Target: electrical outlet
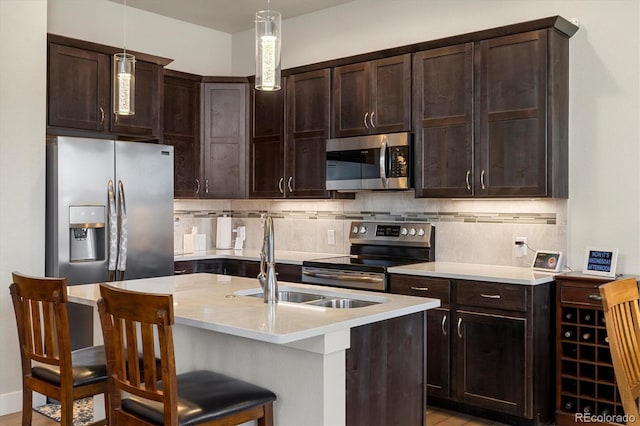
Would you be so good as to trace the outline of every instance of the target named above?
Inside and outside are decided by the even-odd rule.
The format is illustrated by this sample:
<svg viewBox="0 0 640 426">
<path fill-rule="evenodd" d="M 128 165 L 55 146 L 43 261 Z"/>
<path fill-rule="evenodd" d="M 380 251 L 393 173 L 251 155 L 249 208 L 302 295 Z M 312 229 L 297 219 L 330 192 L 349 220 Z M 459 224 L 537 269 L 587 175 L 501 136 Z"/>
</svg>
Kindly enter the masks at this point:
<svg viewBox="0 0 640 426">
<path fill-rule="evenodd" d="M 328 245 L 335 245 L 335 230 L 331 229 L 327 231 L 327 241 Z"/>
<path fill-rule="evenodd" d="M 515 237 L 515 242 L 514 240 L 515 248 L 515 256 L 518 257 L 522 257 L 526 256 L 527 252 L 527 237 Z"/>
</svg>

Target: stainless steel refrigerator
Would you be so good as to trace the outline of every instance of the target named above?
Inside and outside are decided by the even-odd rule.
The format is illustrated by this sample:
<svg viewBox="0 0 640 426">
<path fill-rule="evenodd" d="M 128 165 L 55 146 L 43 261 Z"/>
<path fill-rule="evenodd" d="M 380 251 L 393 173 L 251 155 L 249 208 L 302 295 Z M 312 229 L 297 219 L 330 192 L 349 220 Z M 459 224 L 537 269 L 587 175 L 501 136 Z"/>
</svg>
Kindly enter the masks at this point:
<svg viewBox="0 0 640 426">
<path fill-rule="evenodd" d="M 161 276 L 173 275 L 173 180 L 174 154 L 173 147 L 158 144 L 59 136 L 47 139 L 46 260 L 45 271 L 47 276 L 66 277 L 69 285 Z M 86 313 L 82 315 L 75 324 L 73 347 L 81 347 L 90 344 L 92 322 L 87 323 Z M 78 312 L 70 312 L 70 316 L 79 316 Z M 73 310 L 83 311 L 76 305 Z"/>
</svg>

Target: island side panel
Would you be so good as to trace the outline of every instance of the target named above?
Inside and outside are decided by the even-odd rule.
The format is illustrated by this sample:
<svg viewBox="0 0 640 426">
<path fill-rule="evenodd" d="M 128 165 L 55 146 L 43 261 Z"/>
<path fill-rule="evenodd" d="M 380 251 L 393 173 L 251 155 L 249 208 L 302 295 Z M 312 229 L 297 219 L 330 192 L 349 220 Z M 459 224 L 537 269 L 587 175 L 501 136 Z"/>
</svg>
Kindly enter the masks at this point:
<svg viewBox="0 0 640 426">
<path fill-rule="evenodd" d="M 321 353 L 293 348 L 286 345 L 274 344 L 201 329 L 184 325 L 176 324 L 174 328 L 174 335 L 177 369 L 178 373 L 200 369 L 214 370 L 268 388 L 276 394 L 277 398 L 274 404 L 274 420 L 276 425 L 289 426 L 307 425 L 311 426 L 338 425 L 345 425 L 345 348 L 329 353 Z"/>
<path fill-rule="evenodd" d="M 347 351 L 346 359 L 347 377 L 347 425 L 425 425 L 426 396 L 425 387 L 426 382 L 425 359 L 426 350 L 425 327 L 425 312 L 419 312 L 414 314 L 353 328 L 351 332 L 351 346 Z"/>
</svg>

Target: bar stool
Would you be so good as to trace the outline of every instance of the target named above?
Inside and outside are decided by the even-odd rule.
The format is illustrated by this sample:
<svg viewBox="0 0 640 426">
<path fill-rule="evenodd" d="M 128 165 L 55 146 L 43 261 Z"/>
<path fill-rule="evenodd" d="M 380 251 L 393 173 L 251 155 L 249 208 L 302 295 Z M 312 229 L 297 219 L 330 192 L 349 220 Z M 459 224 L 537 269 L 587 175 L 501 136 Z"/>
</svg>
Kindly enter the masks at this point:
<svg viewBox="0 0 640 426">
<path fill-rule="evenodd" d="M 110 418 L 113 424 L 157 425 L 238 424 L 256 419 L 261 426 L 273 426 L 273 401 L 277 400 L 274 393 L 261 387 L 221 374 L 209 371 L 193 371 L 177 375 L 172 330 L 174 319 L 173 296 L 123 290 L 106 284 L 101 284 L 98 306 L 106 349 L 111 413 Z M 138 369 L 126 369 L 126 360 L 136 356 L 141 352 L 144 362 L 144 374 Z M 156 371 L 155 357 L 160 358 L 161 372 Z M 156 381 L 154 377 L 161 377 L 162 381 Z"/>
<path fill-rule="evenodd" d="M 32 420 L 32 391 L 38 392 L 61 402 L 61 425 L 73 425 L 73 401 L 100 394 L 105 394 L 105 411 L 108 419 L 107 372 L 104 346 L 97 346 L 71 351 L 70 335 L 67 308 L 67 290 L 66 279 L 33 277 L 14 272 L 12 276 L 13 282 L 10 287 L 18 331 L 22 368 L 23 390 L 22 425 L 30 425 Z"/>
</svg>

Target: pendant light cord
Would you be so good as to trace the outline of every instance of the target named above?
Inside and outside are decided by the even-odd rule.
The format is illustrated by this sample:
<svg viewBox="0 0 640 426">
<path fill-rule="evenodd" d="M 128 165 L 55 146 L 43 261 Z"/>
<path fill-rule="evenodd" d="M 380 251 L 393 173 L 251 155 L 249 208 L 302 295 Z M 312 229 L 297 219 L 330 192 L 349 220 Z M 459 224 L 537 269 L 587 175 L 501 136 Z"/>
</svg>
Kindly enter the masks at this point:
<svg viewBox="0 0 640 426">
<path fill-rule="evenodd" d="M 123 52 L 126 58 L 126 44 L 127 32 L 126 34 L 127 20 L 126 11 L 127 7 L 126 0 L 124 0 L 123 3 L 124 7 L 123 8 L 123 23 L 124 21 L 123 28 Z"/>
</svg>

